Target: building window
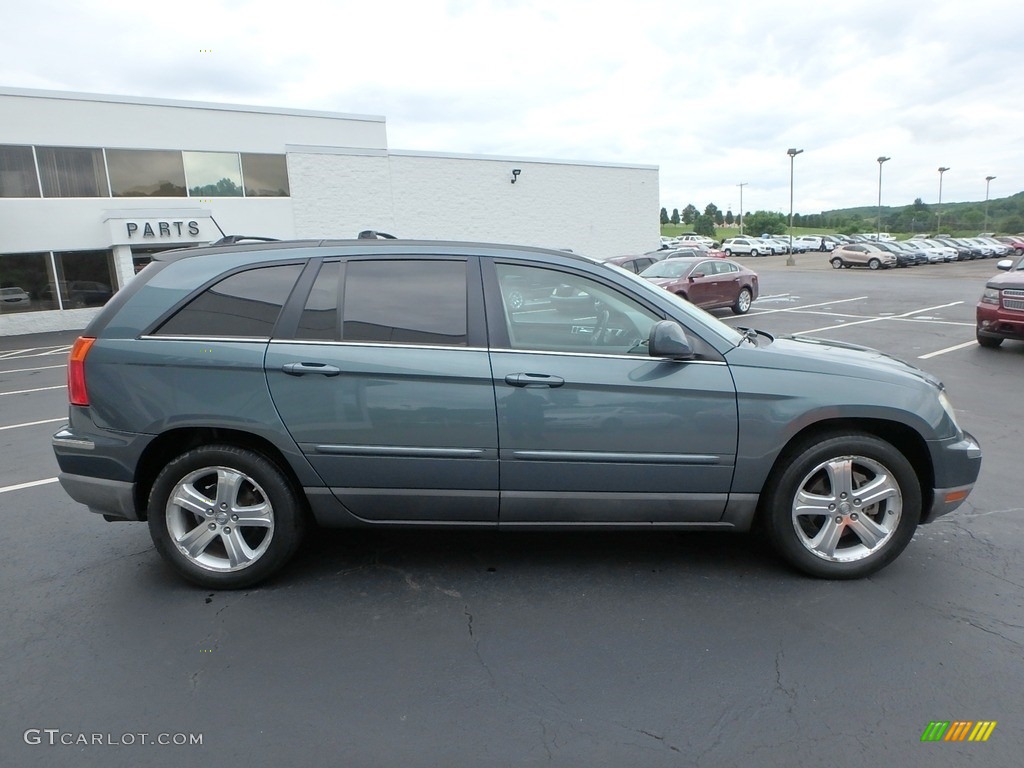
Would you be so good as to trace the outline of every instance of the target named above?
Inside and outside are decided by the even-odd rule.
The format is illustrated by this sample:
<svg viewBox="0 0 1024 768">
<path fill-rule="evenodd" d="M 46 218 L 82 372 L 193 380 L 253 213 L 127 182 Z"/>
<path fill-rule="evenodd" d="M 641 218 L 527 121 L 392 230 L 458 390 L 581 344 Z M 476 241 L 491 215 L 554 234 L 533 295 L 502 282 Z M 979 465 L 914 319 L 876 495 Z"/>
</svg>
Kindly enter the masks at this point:
<svg viewBox="0 0 1024 768">
<path fill-rule="evenodd" d="M 181 151 L 108 149 L 106 153 L 110 177 L 111 190 L 114 197 L 186 197 L 185 177 Z"/>
<path fill-rule="evenodd" d="M 43 197 L 109 197 L 106 172 L 103 160 L 102 150 L 91 148 L 36 147 Z"/>
<path fill-rule="evenodd" d="M 89 251 L 71 251 L 54 253 L 60 295 L 65 309 L 101 306 L 107 302 L 117 290 L 116 275 L 114 268 L 113 253 L 109 250 L 93 250 Z"/>
<path fill-rule="evenodd" d="M 0 314 L 10 314 L 31 311 L 58 309 L 52 269 L 52 264 L 49 253 L 23 253 L 21 254 L 0 254 Z"/>
<path fill-rule="evenodd" d="M 238 153 L 183 151 L 185 173 L 188 181 L 189 195 L 193 197 L 235 197 L 242 196 L 242 179 Z"/>
<path fill-rule="evenodd" d="M 286 197 L 290 195 L 286 159 L 284 155 L 241 153 L 241 159 L 245 190 L 245 195 L 249 197 L 263 196 L 280 197 Z"/>
<path fill-rule="evenodd" d="M 40 197 L 40 195 L 32 149 L 26 146 L 0 145 L 0 198 Z"/>
</svg>

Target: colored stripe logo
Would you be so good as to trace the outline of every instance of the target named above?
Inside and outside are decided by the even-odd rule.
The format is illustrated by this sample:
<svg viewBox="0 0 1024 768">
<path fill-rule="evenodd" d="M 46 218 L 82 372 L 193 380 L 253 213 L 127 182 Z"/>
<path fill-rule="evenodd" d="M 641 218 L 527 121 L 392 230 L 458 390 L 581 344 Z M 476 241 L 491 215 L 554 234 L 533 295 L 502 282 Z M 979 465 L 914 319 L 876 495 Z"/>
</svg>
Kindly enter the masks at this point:
<svg viewBox="0 0 1024 768">
<path fill-rule="evenodd" d="M 961 742 L 965 741 L 980 742 L 987 741 L 992 734 L 998 721 L 931 721 L 925 729 L 921 736 L 921 742 L 929 742 L 948 741 Z"/>
</svg>

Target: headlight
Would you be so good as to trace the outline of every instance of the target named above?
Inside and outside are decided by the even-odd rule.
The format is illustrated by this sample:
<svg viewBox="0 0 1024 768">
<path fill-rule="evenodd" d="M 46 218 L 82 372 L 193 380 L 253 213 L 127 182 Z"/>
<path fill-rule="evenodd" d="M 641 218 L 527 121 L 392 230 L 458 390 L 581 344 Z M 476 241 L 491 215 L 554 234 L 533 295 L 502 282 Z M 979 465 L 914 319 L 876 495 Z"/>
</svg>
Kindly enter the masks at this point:
<svg viewBox="0 0 1024 768">
<path fill-rule="evenodd" d="M 982 303 L 993 304 L 998 305 L 1000 302 L 1000 292 L 996 289 L 986 288 L 983 293 L 981 300 Z"/>
<path fill-rule="evenodd" d="M 962 431 L 957 421 L 953 406 L 945 391 L 940 391 L 938 397 L 940 403 L 955 427 L 958 433 Z"/>
</svg>

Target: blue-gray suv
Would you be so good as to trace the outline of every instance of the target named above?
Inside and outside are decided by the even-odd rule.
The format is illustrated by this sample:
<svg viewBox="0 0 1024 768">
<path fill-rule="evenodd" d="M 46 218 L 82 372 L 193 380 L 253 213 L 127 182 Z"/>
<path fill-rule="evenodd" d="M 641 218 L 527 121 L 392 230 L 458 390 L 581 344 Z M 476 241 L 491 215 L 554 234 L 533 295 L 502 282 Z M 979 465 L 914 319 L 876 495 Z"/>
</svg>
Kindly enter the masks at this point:
<svg viewBox="0 0 1024 768">
<path fill-rule="evenodd" d="M 108 519 L 146 521 L 160 555 L 186 579 L 209 588 L 238 588 L 258 582 L 285 566 L 309 526 L 402 526 L 537 529 L 573 528 L 763 530 L 783 558 L 806 573 L 827 578 L 864 577 L 894 560 L 918 526 L 954 509 L 968 496 L 980 470 L 978 442 L 960 428 L 940 382 L 919 369 L 870 349 L 813 339 L 776 338 L 759 330 L 736 330 L 632 273 L 575 254 L 524 247 L 450 242 L 338 240 L 212 246 L 162 253 L 106 305 L 72 348 L 69 363 L 70 422 L 52 438 L 63 486 L 72 498 Z"/>
</svg>

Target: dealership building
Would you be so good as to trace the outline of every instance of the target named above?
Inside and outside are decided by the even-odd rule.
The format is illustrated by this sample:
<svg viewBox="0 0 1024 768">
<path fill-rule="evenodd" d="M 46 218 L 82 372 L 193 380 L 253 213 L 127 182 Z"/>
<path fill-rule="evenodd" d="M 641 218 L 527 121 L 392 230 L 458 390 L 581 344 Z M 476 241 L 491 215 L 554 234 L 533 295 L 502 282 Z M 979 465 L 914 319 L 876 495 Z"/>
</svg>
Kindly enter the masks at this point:
<svg viewBox="0 0 1024 768">
<path fill-rule="evenodd" d="M 654 250 L 659 242 L 659 180 L 656 166 L 394 150 L 388 147 L 385 117 L 106 95 L 0 88 L 0 335 L 83 328 L 101 305 L 159 251 L 213 242 L 226 234 L 279 238 L 351 238 L 364 229 L 383 231 L 405 238 L 503 242 L 560 248 L 600 257 Z"/>
</svg>

